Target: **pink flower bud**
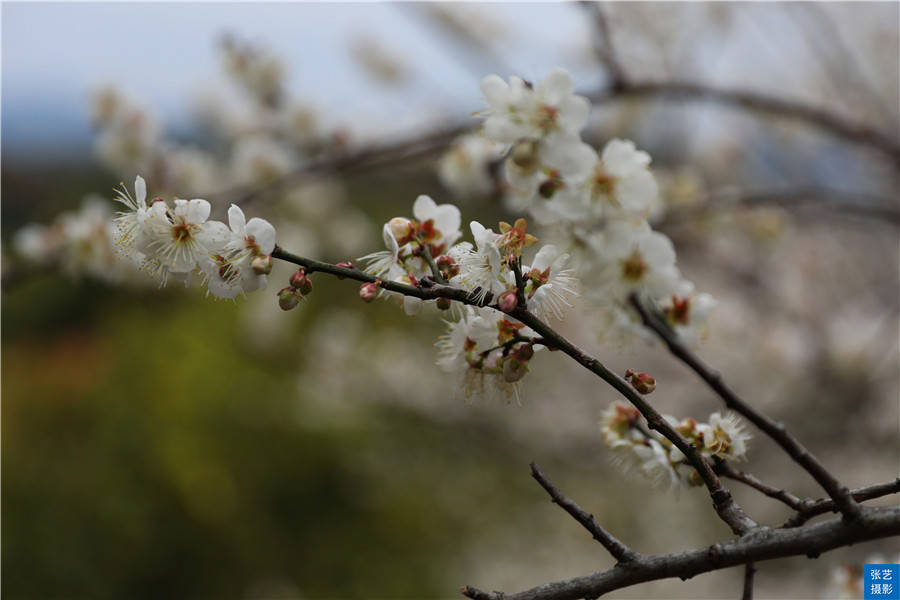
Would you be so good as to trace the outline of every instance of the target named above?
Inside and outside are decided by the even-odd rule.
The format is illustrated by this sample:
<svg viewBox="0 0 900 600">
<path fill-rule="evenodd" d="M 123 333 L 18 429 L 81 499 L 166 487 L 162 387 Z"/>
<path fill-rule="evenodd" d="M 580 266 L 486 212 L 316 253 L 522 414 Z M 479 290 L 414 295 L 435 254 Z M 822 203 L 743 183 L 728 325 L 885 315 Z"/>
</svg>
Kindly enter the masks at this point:
<svg viewBox="0 0 900 600">
<path fill-rule="evenodd" d="M 291 287 L 299 291 L 304 296 L 310 293 L 312 289 L 312 283 L 306 275 L 306 271 L 301 268 L 291 276 L 289 282 Z"/>
<path fill-rule="evenodd" d="M 256 274 L 261 275 L 266 275 L 272 272 L 273 262 L 270 255 L 261 255 L 256 257 L 255 257 L 251 263 L 251 267 Z"/>
<path fill-rule="evenodd" d="M 343 261 L 336 263 L 336 265 L 335 266 L 344 268 L 349 269 L 353 269 L 354 267 L 353 263 L 349 261 Z M 341 280 L 345 279 L 345 277 L 341 275 L 337 275 L 337 279 Z"/>
<path fill-rule="evenodd" d="M 278 300 L 280 308 L 286 311 L 291 310 L 297 306 L 301 298 L 297 292 L 291 287 L 286 287 L 278 292 Z"/>
<path fill-rule="evenodd" d="M 368 303 L 373 301 L 377 295 L 378 289 L 375 283 L 368 282 L 361 285 L 359 293 L 361 299 Z"/>
<path fill-rule="evenodd" d="M 503 312 L 508 313 L 514 310 L 517 306 L 518 301 L 516 292 L 512 291 L 507 291 L 500 294 L 497 299 L 498 306 Z"/>
<path fill-rule="evenodd" d="M 626 378 L 630 377 L 632 386 L 639 392 L 642 394 L 648 394 L 654 391 L 656 384 L 654 378 L 648 374 L 643 372 L 639 373 L 635 373 L 630 370 L 626 372 Z"/>
</svg>

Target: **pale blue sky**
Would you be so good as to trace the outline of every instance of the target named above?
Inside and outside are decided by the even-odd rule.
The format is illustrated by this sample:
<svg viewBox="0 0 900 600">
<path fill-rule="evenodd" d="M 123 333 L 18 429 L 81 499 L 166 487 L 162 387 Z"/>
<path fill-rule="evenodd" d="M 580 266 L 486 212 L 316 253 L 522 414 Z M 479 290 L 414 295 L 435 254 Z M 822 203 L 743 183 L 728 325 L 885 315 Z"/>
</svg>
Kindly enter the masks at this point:
<svg viewBox="0 0 900 600">
<path fill-rule="evenodd" d="M 185 118 L 201 92 L 214 93 L 226 87 L 215 42 L 224 31 L 263 43 L 285 59 L 291 91 L 313 102 L 333 121 L 403 131 L 438 113 L 461 118 L 480 106 L 477 69 L 502 71 L 505 64 L 527 77 L 540 77 L 556 65 L 564 65 L 593 85 L 598 81 L 596 69 L 576 51 L 589 43 L 589 24 L 577 6 L 561 4 L 496 4 L 477 7 L 498 27 L 498 60 L 472 65 L 470 54 L 454 52 L 454 45 L 423 18 L 416 5 L 309 3 L 296 4 L 128 3 L 2 3 L 3 141 L 7 155 L 27 150 L 46 152 L 66 140 L 86 140 L 90 134 L 86 118 L 88 93 L 100 84 L 115 83 L 146 104 L 165 122 L 176 123 Z M 352 58 L 351 42 L 362 34 L 374 37 L 407 62 L 413 71 L 412 83 L 399 91 L 373 83 Z"/>
</svg>

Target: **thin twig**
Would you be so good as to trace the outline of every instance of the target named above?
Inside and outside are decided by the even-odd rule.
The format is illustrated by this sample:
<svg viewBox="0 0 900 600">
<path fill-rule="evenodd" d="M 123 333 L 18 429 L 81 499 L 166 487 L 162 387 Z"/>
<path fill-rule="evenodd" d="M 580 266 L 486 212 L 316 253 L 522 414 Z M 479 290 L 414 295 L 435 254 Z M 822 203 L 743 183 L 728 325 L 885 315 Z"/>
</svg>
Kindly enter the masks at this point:
<svg viewBox="0 0 900 600">
<path fill-rule="evenodd" d="M 900 142 L 892 136 L 868 125 L 850 120 L 826 110 L 754 92 L 721 89 L 701 84 L 677 81 L 637 82 L 622 80 L 623 84 L 587 96 L 596 106 L 633 98 L 655 98 L 680 101 L 704 101 L 804 122 L 854 143 L 875 148 L 889 155 L 896 163 L 900 163 Z M 447 128 L 385 144 L 378 144 L 350 153 L 325 157 L 306 164 L 264 186 L 247 186 L 206 195 L 211 198 L 247 204 L 277 190 L 302 181 L 311 175 L 390 167 L 424 158 L 444 150 L 456 137 L 477 127 L 472 123 L 458 123 Z"/>
<path fill-rule="evenodd" d="M 610 370 L 598 360 L 586 354 L 526 309 L 518 307 L 509 314 L 545 338 L 551 341 L 556 348 L 562 351 L 612 386 L 639 410 L 646 420 L 650 429 L 657 431 L 673 443 L 685 456 L 701 477 L 709 492 L 718 516 L 737 534 L 742 534 L 751 529 L 757 527 L 757 523 L 746 514 L 735 501 L 716 475 L 709 464 L 693 445 L 677 432 L 644 398 L 634 387 L 623 378 Z"/>
<path fill-rule="evenodd" d="M 896 201 L 870 194 L 856 193 L 814 186 L 798 186 L 789 188 L 746 190 L 734 191 L 725 189 L 709 193 L 696 205 L 667 212 L 662 223 L 668 225 L 694 222 L 698 215 L 702 215 L 721 210 L 732 210 L 739 207 L 751 208 L 773 205 L 786 210 L 793 211 L 804 208 L 824 209 L 840 214 L 846 214 L 887 223 L 900 228 L 900 210 L 896 205 Z"/>
<path fill-rule="evenodd" d="M 808 501 L 798 514 L 787 520 L 782 527 L 787 528 L 800 526 L 810 519 L 818 515 L 836 511 L 835 502 L 830 499 L 821 499 L 814 501 Z M 894 481 L 876 484 L 852 490 L 851 495 L 857 502 L 861 502 L 900 492 L 900 476 Z"/>
<path fill-rule="evenodd" d="M 741 482 L 759 491 L 769 497 L 779 500 L 794 510 L 799 511 L 803 510 L 805 506 L 803 501 L 799 498 L 783 489 L 779 489 L 764 483 L 753 475 L 736 469 L 731 464 L 719 458 L 716 462 L 714 469 L 719 475 Z"/>
<path fill-rule="evenodd" d="M 604 7 L 599 1 L 581 1 L 580 5 L 592 14 L 596 32 L 593 38 L 593 45 L 598 58 L 610 77 L 610 89 L 615 90 L 622 89 L 628 85 L 628 80 L 625 72 L 618 59 Z"/>
<path fill-rule="evenodd" d="M 447 283 L 435 261 L 427 244 L 423 244 L 420 246 L 422 250 L 421 255 L 428 265 L 436 281 L 440 284 L 445 284 Z"/>
<path fill-rule="evenodd" d="M 640 558 L 640 555 L 608 532 L 594 519 L 593 515 L 587 513 L 576 503 L 565 495 L 551 482 L 547 478 L 535 462 L 530 462 L 531 476 L 548 492 L 554 502 L 562 508 L 592 534 L 593 538 L 603 545 L 617 561 L 624 562 L 632 561 Z"/>
<path fill-rule="evenodd" d="M 672 354 L 686 364 L 718 394 L 729 408 L 745 417 L 776 442 L 796 462 L 801 466 L 819 483 L 832 499 L 846 518 L 855 518 L 859 513 L 859 506 L 850 495 L 849 489 L 845 486 L 832 474 L 791 434 L 787 431 L 783 423 L 775 421 L 757 410 L 742 399 L 726 385 L 720 374 L 709 367 L 684 345 L 677 335 L 656 312 L 651 313 L 634 293 L 630 298 L 631 304 L 639 314 L 644 325 L 656 333 L 669 349 Z"/>
<path fill-rule="evenodd" d="M 596 104 L 622 99 L 637 98 L 654 98 L 678 101 L 704 101 L 802 121 L 855 143 L 878 149 L 891 157 L 895 163 L 900 163 L 900 142 L 894 137 L 868 125 L 847 119 L 833 112 L 798 102 L 782 99 L 751 91 L 721 89 L 698 83 L 678 81 L 643 81 L 629 83 L 616 89 L 611 89 L 588 97 Z"/>
<path fill-rule="evenodd" d="M 466 596 L 483 600 L 572 600 L 597 597 L 608 592 L 644 582 L 677 577 L 685 580 L 699 574 L 735 566 L 792 556 L 817 556 L 826 551 L 864 541 L 900 535 L 900 507 L 862 507 L 859 518 L 852 521 L 839 518 L 791 529 L 774 529 L 762 528 L 738 538 L 691 550 L 661 555 L 645 555 L 634 561 L 619 564 L 607 570 L 563 581 L 547 583 L 518 593 L 484 592 L 468 586 L 463 590 Z"/>
<path fill-rule="evenodd" d="M 630 383 L 604 366 L 600 361 L 583 352 L 524 307 L 518 305 L 509 315 L 528 326 L 549 342 L 550 346 L 559 349 L 608 383 L 634 405 L 646 419 L 651 430 L 656 430 L 672 442 L 686 457 L 699 474 L 710 494 L 717 514 L 736 534 L 740 535 L 758 526 L 734 500 L 729 491 L 725 488 L 704 457 L 657 412 Z M 423 280 L 420 287 L 380 279 L 353 268 L 346 268 L 294 255 L 276 246 L 272 254 L 273 258 L 284 260 L 305 267 L 308 272 L 321 272 L 358 281 L 375 283 L 384 289 L 424 300 L 447 298 L 471 305 L 486 306 L 493 300 L 490 293 L 479 299 L 479 294 L 454 287 Z"/>
<path fill-rule="evenodd" d="M 742 600 L 752 600 L 753 596 L 753 589 L 754 575 L 757 570 L 752 562 L 748 562 L 745 567 L 744 582 L 742 596 Z"/>
</svg>

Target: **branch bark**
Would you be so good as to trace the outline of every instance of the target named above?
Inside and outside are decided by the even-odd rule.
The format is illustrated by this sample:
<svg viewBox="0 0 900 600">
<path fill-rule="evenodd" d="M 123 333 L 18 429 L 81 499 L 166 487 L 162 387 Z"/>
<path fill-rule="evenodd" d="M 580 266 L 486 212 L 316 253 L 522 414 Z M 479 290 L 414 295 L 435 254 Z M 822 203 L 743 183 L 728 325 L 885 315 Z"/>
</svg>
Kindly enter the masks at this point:
<svg viewBox="0 0 900 600">
<path fill-rule="evenodd" d="M 774 421 L 754 408 L 742 399 L 726 385 L 720 374 L 712 369 L 683 344 L 676 334 L 659 316 L 654 310 L 652 314 L 635 294 L 630 297 L 631 304 L 639 314 L 643 324 L 654 332 L 666 345 L 672 354 L 686 364 L 718 394 L 729 408 L 745 417 L 776 442 L 790 457 L 807 471 L 825 490 L 845 517 L 851 519 L 858 516 L 860 507 L 851 496 L 848 488 L 840 483 L 793 435 L 789 433 L 783 423 Z"/>
<path fill-rule="evenodd" d="M 791 529 L 758 529 L 739 538 L 688 551 L 659 555 L 644 556 L 637 560 L 619 564 L 608 570 L 563 581 L 548 583 L 517 593 L 485 592 L 469 586 L 463 588 L 463 595 L 480 600 L 574 600 L 582 598 L 596 598 L 604 593 L 644 582 L 676 577 L 684 580 L 699 574 L 725 568 L 779 558 L 805 555 L 813 558 L 826 551 L 864 541 L 900 535 L 900 508 L 863 507 L 857 520 L 850 521 L 839 518 Z"/>
<path fill-rule="evenodd" d="M 834 512 L 838 510 L 833 500 L 827 499 L 820 499 L 815 501 L 807 501 L 797 514 L 786 521 L 782 527 L 788 528 L 800 526 L 813 517 L 830 512 Z M 894 481 L 876 484 L 852 490 L 851 495 L 857 502 L 861 502 L 900 492 L 900 476 Z"/>
<path fill-rule="evenodd" d="M 562 508 L 592 534 L 593 538 L 602 544 L 618 562 L 627 562 L 639 559 L 640 555 L 629 548 L 614 536 L 608 532 L 594 519 L 593 515 L 587 513 L 577 504 L 566 496 L 551 482 L 547 478 L 534 461 L 530 465 L 532 477 L 548 492 L 554 502 Z"/>
<path fill-rule="evenodd" d="M 779 500 L 794 510 L 799 511 L 803 510 L 804 506 L 804 502 L 799 498 L 783 489 L 779 489 L 764 483 L 753 475 L 736 469 L 729 463 L 723 460 L 717 460 L 714 469 L 720 475 L 741 482 L 759 491 L 769 497 Z"/>
<path fill-rule="evenodd" d="M 740 535 L 759 526 L 734 500 L 729 491 L 724 487 L 707 460 L 662 417 L 625 379 L 608 369 L 598 360 L 586 354 L 521 305 L 517 306 L 509 315 L 528 326 L 541 336 L 551 346 L 562 351 L 587 369 L 607 382 L 637 408 L 647 421 L 649 429 L 657 431 L 668 439 L 682 452 L 697 471 L 709 491 L 716 512 L 735 534 Z M 342 267 L 294 255 L 276 246 L 272 254 L 273 258 L 284 260 L 305 267 L 308 273 L 321 272 L 362 282 L 372 282 L 386 290 L 426 300 L 445 298 L 476 306 L 489 306 L 499 311 L 497 305 L 490 305 L 492 298 L 490 294 L 485 295 L 480 302 L 476 293 L 424 279 L 419 287 L 378 279 L 359 270 Z"/>
</svg>

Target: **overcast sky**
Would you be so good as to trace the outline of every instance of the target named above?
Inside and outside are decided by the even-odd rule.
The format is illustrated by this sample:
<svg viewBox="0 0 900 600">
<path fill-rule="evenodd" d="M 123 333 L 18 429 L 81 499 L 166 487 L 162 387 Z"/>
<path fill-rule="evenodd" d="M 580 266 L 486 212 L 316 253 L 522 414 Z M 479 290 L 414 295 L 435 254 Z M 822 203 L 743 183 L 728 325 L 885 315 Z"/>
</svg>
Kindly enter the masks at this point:
<svg viewBox="0 0 900 600">
<path fill-rule="evenodd" d="M 318 105 L 332 121 L 402 131 L 440 113 L 459 118 L 480 107 L 478 81 L 485 69 L 501 72 L 508 67 L 527 77 L 540 77 L 556 65 L 566 65 L 585 81 L 596 82 L 596 70 L 583 58 L 589 41 L 589 24 L 577 6 L 561 4 L 499 4 L 475 6 L 496 29 L 499 42 L 495 60 L 477 60 L 435 29 L 415 4 L 352 4 L 70 3 L 2 3 L 2 94 L 3 140 L 5 155 L 63 147 L 65 140 L 88 141 L 87 99 L 91 90 L 104 83 L 115 83 L 169 124 L 183 122 L 200 95 L 226 89 L 216 42 L 225 31 L 265 44 L 285 60 L 292 92 Z M 398 91 L 375 83 L 353 59 L 352 42 L 363 36 L 374 38 L 410 65 L 411 83 Z"/>
</svg>

